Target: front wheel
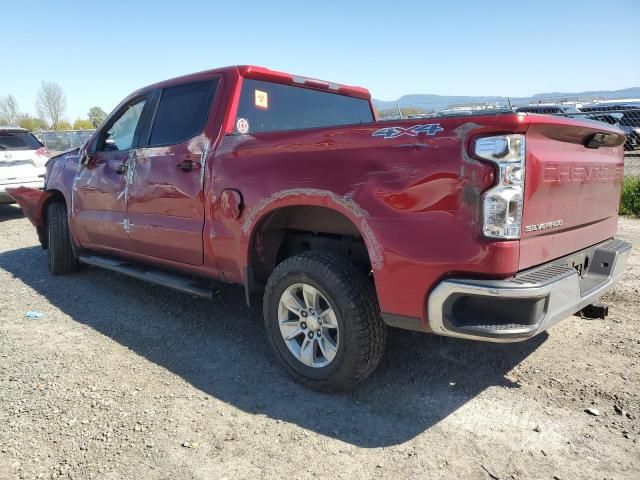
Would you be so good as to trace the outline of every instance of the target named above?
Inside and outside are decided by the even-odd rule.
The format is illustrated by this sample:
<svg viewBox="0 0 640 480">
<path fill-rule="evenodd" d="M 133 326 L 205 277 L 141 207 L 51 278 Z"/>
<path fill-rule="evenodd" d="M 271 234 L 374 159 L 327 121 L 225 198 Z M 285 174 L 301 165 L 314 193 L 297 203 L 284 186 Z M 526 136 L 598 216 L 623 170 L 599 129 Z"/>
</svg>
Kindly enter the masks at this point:
<svg viewBox="0 0 640 480">
<path fill-rule="evenodd" d="M 320 391 L 335 391 L 351 389 L 374 370 L 382 358 L 386 339 L 386 328 L 381 318 L 373 285 L 370 279 L 347 258 L 333 252 L 321 250 L 308 252 L 287 259 L 275 268 L 268 281 L 264 298 L 264 316 L 268 337 L 275 353 L 292 376 L 303 384 Z"/>
<path fill-rule="evenodd" d="M 49 271 L 55 275 L 60 275 L 72 273 L 78 271 L 78 262 L 73 249 L 72 242 L 68 226 L 67 216 L 67 212 L 65 204 L 60 202 L 54 202 L 49 205 L 47 209 L 47 245 L 48 263 Z"/>
</svg>

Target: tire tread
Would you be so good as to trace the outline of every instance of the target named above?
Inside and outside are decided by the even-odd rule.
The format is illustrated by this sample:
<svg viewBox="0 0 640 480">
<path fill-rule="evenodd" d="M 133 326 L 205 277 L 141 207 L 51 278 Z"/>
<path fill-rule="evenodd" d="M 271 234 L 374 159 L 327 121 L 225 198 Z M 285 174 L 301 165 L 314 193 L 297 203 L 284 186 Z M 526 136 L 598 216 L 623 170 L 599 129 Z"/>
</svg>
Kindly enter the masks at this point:
<svg viewBox="0 0 640 480">
<path fill-rule="evenodd" d="M 55 275 L 61 275 L 73 273 L 78 270 L 78 262 L 73 250 L 67 219 L 67 210 L 65 204 L 61 202 L 55 202 L 48 205 L 47 212 L 48 243 L 47 247 L 50 272 Z"/>
</svg>

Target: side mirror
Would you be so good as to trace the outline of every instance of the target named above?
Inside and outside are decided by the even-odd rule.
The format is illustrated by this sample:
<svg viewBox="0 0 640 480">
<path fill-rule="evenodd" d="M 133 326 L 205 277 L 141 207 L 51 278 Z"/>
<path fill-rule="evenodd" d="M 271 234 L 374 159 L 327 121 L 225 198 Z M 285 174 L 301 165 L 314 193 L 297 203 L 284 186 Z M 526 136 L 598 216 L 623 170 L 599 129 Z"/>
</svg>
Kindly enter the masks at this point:
<svg viewBox="0 0 640 480">
<path fill-rule="evenodd" d="M 86 143 L 80 147 L 80 151 L 79 160 L 80 165 L 84 166 L 88 166 L 92 161 L 95 157 L 95 145 L 91 145 L 90 143 Z"/>
<path fill-rule="evenodd" d="M 88 153 L 86 149 L 81 149 L 80 153 L 79 160 L 80 165 L 85 166 L 87 165 L 89 161 L 89 157 Z"/>
<path fill-rule="evenodd" d="M 117 151 L 118 149 L 114 140 L 109 138 L 107 138 L 104 142 L 103 150 L 107 151 Z"/>
</svg>

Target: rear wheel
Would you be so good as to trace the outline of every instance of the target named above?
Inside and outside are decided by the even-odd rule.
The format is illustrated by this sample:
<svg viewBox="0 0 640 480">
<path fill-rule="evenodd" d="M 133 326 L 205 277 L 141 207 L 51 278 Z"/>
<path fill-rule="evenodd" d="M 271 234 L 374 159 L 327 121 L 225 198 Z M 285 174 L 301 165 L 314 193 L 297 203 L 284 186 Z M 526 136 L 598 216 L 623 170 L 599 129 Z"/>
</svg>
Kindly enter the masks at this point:
<svg viewBox="0 0 640 480">
<path fill-rule="evenodd" d="M 371 373 L 381 360 L 384 351 L 386 336 L 386 328 L 381 318 L 373 285 L 370 279 L 345 257 L 330 251 L 312 251 L 286 259 L 276 267 L 270 277 L 266 288 L 263 308 L 268 337 L 276 355 L 295 379 L 314 389 L 322 391 L 349 390 Z"/>
<path fill-rule="evenodd" d="M 78 262 L 73 250 L 67 219 L 67 212 L 65 204 L 60 202 L 50 203 L 47 209 L 47 243 L 48 263 L 49 271 L 55 275 L 60 275 L 72 273 L 78 271 Z"/>
</svg>

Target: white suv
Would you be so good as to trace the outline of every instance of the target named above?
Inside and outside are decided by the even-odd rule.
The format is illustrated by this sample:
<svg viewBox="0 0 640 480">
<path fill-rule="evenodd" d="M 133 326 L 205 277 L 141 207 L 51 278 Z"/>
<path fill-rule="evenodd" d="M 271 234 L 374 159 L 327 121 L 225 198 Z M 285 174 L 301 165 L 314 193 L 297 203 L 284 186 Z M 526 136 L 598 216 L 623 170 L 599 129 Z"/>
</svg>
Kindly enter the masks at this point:
<svg viewBox="0 0 640 480">
<path fill-rule="evenodd" d="M 48 158 L 48 151 L 37 138 L 26 129 L 15 127 L 0 127 L 0 203 L 12 203 L 13 199 L 6 193 L 6 187 L 12 187 L 25 186 L 35 188 L 42 188 L 44 184 L 45 164 Z"/>
</svg>

